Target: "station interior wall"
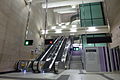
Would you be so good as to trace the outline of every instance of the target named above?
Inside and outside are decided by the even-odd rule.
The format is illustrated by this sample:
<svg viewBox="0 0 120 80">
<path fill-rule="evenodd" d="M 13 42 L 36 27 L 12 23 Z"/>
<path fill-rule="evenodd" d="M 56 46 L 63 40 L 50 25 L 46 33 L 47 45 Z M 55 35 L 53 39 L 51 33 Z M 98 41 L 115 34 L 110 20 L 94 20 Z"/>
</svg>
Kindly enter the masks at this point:
<svg viewBox="0 0 120 80">
<path fill-rule="evenodd" d="M 110 26 L 111 30 L 110 28 L 112 35 L 112 43 L 110 44 L 111 48 L 113 48 L 119 46 L 120 46 L 120 7 L 119 3 L 120 5 L 120 0 L 105 0 L 105 1 L 107 8 L 107 13 L 109 21 Z"/>
<path fill-rule="evenodd" d="M 44 41 L 43 37 L 38 34 L 40 34 L 40 30 L 44 28 L 45 22 L 45 11 L 42 7 L 41 4 L 32 4 L 31 7 L 30 23 L 29 23 L 27 39 L 31 39 L 35 42 L 33 42 L 33 46 L 24 46 L 25 36 L 28 12 L 29 10 L 27 6 L 24 1 L 25 0 L 0 0 L 0 72 L 13 71 L 15 68 L 15 64 L 18 60 L 23 59 L 30 59 L 31 51 L 37 48 L 39 49 L 38 52 L 40 54 L 43 48 L 43 45 Z M 55 18 L 52 10 L 47 11 L 51 14 L 48 14 L 48 25 L 54 25 L 55 23 Z"/>
</svg>

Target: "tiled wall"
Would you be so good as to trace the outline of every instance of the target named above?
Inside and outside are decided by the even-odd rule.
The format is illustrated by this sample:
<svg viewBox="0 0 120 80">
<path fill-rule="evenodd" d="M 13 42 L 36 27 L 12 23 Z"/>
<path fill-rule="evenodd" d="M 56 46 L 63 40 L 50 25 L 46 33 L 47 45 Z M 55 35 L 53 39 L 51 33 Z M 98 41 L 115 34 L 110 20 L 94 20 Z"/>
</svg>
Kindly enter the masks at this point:
<svg viewBox="0 0 120 80">
<path fill-rule="evenodd" d="M 45 13 L 41 6 L 41 4 L 32 4 L 32 10 L 30 20 L 30 24 L 29 28 L 28 39 L 33 39 L 34 41 L 33 46 L 28 47 L 24 46 L 24 41 L 26 26 L 28 11 L 28 9 L 25 4 L 24 0 L 0 0 L 0 72 L 9 71 L 14 70 L 15 63 L 20 59 L 28 59 L 30 58 L 30 54 L 31 50 L 33 50 L 37 47 L 41 48 L 41 47 L 43 44 L 43 38 L 39 36 L 39 32 L 40 30 L 44 25 L 44 19 Z M 47 17 L 53 18 L 50 15 Z M 49 24 L 54 24 L 51 22 L 49 22 Z M 52 12 L 51 15 L 53 15 Z M 39 45 L 41 46 L 38 46 Z"/>
<path fill-rule="evenodd" d="M 120 7 L 119 3 L 120 5 L 120 0 L 105 0 L 105 1 L 107 4 L 108 13 L 108 17 L 110 22 L 111 29 L 112 37 L 113 42 L 111 43 L 111 47 L 115 47 L 120 45 Z"/>
</svg>

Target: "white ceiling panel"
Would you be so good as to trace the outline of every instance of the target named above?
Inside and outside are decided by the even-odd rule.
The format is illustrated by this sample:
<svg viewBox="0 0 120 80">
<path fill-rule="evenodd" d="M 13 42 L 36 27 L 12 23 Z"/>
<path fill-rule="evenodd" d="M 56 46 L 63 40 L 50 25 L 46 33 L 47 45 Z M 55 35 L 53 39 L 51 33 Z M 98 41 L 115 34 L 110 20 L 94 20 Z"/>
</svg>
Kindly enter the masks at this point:
<svg viewBox="0 0 120 80">
<path fill-rule="evenodd" d="M 99 2 L 104 1 L 102 0 L 68 0 L 64 1 L 50 2 L 48 4 L 48 8 L 53 8 L 65 6 L 74 5 L 86 3 Z M 43 3 L 42 6 L 44 9 L 46 6 L 46 4 Z"/>
</svg>

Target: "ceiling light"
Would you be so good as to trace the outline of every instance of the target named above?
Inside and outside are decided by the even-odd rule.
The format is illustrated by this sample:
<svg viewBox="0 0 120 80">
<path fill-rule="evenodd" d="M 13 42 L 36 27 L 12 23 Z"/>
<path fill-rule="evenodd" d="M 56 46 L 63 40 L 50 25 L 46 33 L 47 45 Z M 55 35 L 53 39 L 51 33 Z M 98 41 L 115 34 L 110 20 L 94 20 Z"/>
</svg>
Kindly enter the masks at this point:
<svg viewBox="0 0 120 80">
<path fill-rule="evenodd" d="M 90 46 L 92 46 L 92 44 L 87 44 Z"/>
<path fill-rule="evenodd" d="M 55 30 L 56 32 L 54 33 L 62 33 L 62 29 L 57 29 Z"/>
<path fill-rule="evenodd" d="M 72 25 L 72 28 L 76 28 L 78 26 L 76 25 Z"/>
<path fill-rule="evenodd" d="M 56 29 L 56 26 L 52 26 L 51 29 Z"/>
<path fill-rule="evenodd" d="M 72 28 L 71 27 L 70 32 L 77 32 L 77 29 L 76 28 Z"/>
<path fill-rule="evenodd" d="M 69 34 L 71 35 L 75 35 L 74 32 L 73 34 Z"/>
<path fill-rule="evenodd" d="M 32 0 L 25 0 L 28 2 L 32 2 Z"/>
<path fill-rule="evenodd" d="M 62 24 L 57 24 L 60 26 L 62 26 Z"/>
<path fill-rule="evenodd" d="M 48 30 L 42 30 L 42 34 L 48 34 Z M 46 32 L 45 33 L 45 31 L 46 31 Z"/>
<path fill-rule="evenodd" d="M 71 23 L 69 22 L 68 22 L 64 25 L 69 25 Z"/>
<path fill-rule="evenodd" d="M 72 5 L 72 8 L 76 8 L 76 5 Z"/>
<path fill-rule="evenodd" d="M 88 27 L 87 31 L 93 32 L 91 31 L 97 31 L 96 27 Z"/>
<path fill-rule="evenodd" d="M 66 23 L 59 23 L 61 24 L 57 24 L 60 26 L 64 25 Z"/>
<path fill-rule="evenodd" d="M 78 11 L 76 10 L 69 10 L 67 11 L 62 11 L 56 12 L 60 14 L 71 13 L 76 13 Z"/>
<path fill-rule="evenodd" d="M 67 27 L 64 25 L 60 27 L 63 28 L 63 29 Z"/>
<path fill-rule="evenodd" d="M 52 10 L 55 12 L 60 12 L 63 11 L 61 12 L 66 11 L 76 10 L 70 7 L 63 7 L 65 8 L 61 7 L 63 8 L 56 8 Z"/>
</svg>

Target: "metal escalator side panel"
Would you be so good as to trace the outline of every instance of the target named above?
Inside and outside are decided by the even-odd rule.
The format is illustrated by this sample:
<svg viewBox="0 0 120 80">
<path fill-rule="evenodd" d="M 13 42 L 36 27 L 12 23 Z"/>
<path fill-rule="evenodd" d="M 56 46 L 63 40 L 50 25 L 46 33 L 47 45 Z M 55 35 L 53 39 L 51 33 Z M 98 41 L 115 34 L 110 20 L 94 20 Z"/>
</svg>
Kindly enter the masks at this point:
<svg viewBox="0 0 120 80">
<path fill-rule="evenodd" d="M 34 72 L 38 71 L 37 68 L 38 61 L 34 61 L 32 64 L 32 71 Z"/>
</svg>

